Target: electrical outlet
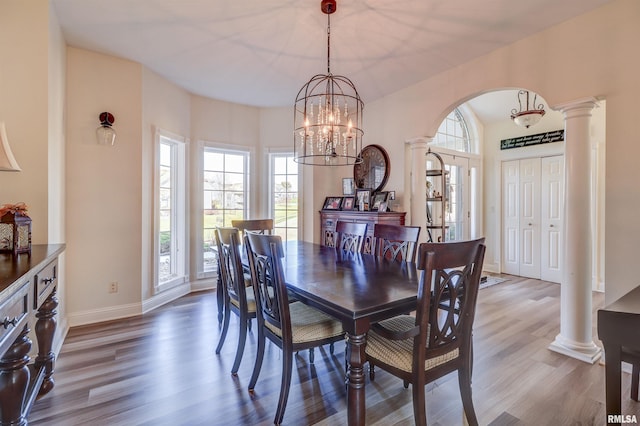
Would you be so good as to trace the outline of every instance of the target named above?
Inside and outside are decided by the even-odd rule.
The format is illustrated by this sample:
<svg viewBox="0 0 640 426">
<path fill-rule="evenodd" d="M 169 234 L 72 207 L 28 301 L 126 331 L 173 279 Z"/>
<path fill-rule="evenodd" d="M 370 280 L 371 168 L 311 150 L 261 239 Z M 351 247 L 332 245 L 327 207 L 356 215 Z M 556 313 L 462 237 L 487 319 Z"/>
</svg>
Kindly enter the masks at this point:
<svg viewBox="0 0 640 426">
<path fill-rule="evenodd" d="M 118 282 L 114 281 L 109 284 L 109 293 L 117 293 L 118 291 Z"/>
</svg>

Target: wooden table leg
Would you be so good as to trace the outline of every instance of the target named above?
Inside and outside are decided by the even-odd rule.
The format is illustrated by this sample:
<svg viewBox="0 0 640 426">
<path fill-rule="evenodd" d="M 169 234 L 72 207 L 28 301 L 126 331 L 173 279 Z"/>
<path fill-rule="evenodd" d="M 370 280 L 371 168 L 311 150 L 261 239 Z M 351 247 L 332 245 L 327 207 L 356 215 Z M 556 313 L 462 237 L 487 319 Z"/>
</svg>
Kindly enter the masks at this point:
<svg viewBox="0 0 640 426">
<path fill-rule="evenodd" d="M 621 346 L 609 345 L 603 342 L 605 353 L 605 372 L 606 394 L 606 409 L 607 421 L 608 425 L 619 424 L 618 422 L 609 422 L 610 416 L 615 415 L 621 415 Z"/>
<path fill-rule="evenodd" d="M 361 426 L 365 425 L 365 385 L 364 364 L 366 360 L 365 352 L 366 334 L 355 334 L 347 333 L 347 347 L 346 345 L 348 365 L 346 374 L 348 414 L 348 425 L 352 426 L 356 425 Z"/>
<path fill-rule="evenodd" d="M 46 300 L 41 305 L 36 315 L 38 319 L 35 325 L 35 331 L 38 344 L 38 355 L 35 360 L 35 366 L 36 370 L 45 369 L 43 382 L 39 390 L 39 395 L 43 395 L 49 392 L 54 386 L 53 374 L 54 370 L 55 355 L 52 349 L 53 341 L 57 324 L 56 317 L 58 304 L 59 302 L 56 296 L 57 289 L 54 288 L 52 292 Z"/>
<path fill-rule="evenodd" d="M 27 424 L 27 420 L 23 415 L 22 409 L 25 400 L 30 377 L 30 373 L 27 365 L 30 359 L 28 354 L 31 348 L 31 341 L 28 336 L 29 329 L 26 325 L 21 334 L 1 357 L 0 362 L 0 425 L 22 426 Z"/>
</svg>

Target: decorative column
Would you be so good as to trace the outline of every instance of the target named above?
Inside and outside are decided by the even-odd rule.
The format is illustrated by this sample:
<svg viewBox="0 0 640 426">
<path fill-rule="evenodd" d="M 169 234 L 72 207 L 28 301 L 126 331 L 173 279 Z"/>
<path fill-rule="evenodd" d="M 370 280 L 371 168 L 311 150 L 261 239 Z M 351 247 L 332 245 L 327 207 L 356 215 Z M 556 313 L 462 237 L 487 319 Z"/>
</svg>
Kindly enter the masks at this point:
<svg viewBox="0 0 640 426">
<path fill-rule="evenodd" d="M 410 225 L 425 227 L 427 222 L 426 207 L 426 155 L 428 148 L 428 143 L 432 141 L 433 137 L 420 137 L 412 139 L 406 141 L 410 149 L 410 191 L 409 198 L 410 208 Z M 427 232 L 421 231 L 420 242 L 427 242 Z"/>
<path fill-rule="evenodd" d="M 592 263 L 593 245 L 592 241 L 591 166 L 590 122 L 592 109 L 598 106 L 594 97 L 556 106 L 564 114 L 565 126 L 565 171 L 564 242 L 564 261 L 561 288 L 561 317 L 560 332 L 549 347 L 550 350 L 593 364 L 601 357 L 601 350 L 592 340 Z"/>
</svg>

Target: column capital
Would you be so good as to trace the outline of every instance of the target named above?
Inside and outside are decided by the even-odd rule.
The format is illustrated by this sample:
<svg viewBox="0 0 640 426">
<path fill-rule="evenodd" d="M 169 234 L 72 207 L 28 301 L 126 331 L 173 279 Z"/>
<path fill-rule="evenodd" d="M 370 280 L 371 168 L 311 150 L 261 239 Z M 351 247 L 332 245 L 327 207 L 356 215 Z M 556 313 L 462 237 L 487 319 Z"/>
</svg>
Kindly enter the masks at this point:
<svg viewBox="0 0 640 426">
<path fill-rule="evenodd" d="M 599 104 L 596 98 L 592 97 L 583 98 L 560 104 L 554 106 L 553 109 L 562 112 L 565 116 L 565 118 L 569 118 L 579 116 L 585 113 L 591 114 L 591 111 L 595 108 L 599 107 Z"/>
<path fill-rule="evenodd" d="M 408 139 L 404 142 L 411 147 L 409 148 L 413 150 L 419 149 L 423 149 L 426 150 L 430 142 L 433 141 L 434 137 L 424 136 L 423 137 L 419 137 Z"/>
</svg>

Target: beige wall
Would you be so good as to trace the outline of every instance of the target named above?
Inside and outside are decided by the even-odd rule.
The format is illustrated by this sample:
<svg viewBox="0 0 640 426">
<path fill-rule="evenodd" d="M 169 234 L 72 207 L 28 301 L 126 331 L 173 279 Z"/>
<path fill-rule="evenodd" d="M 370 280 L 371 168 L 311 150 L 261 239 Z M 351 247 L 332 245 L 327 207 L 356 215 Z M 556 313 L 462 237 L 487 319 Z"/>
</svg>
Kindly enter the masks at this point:
<svg viewBox="0 0 640 426">
<path fill-rule="evenodd" d="M 140 313 L 141 292 L 142 236 L 142 66 L 129 61 L 71 47 L 67 51 L 66 209 L 67 217 L 67 302 L 71 325 L 85 322 L 85 316 L 94 320 L 111 319 L 114 306 L 127 307 L 120 314 Z M 99 124 L 98 116 L 103 110 L 115 114 L 116 146 L 99 145 L 96 141 L 95 130 Z M 119 293 L 108 294 L 108 284 L 114 281 L 119 283 Z"/>
<path fill-rule="evenodd" d="M 21 172 L 0 172 L 0 204 L 8 203 L 25 202 L 29 208 L 29 214 L 32 219 L 32 244 L 48 243 L 49 229 L 49 143 L 49 99 L 49 17 L 47 0 L 34 0 L 29 2 L 11 1 L 0 1 L 0 121 L 5 122 L 7 134 L 13 153 L 22 170 Z"/>
<path fill-rule="evenodd" d="M 142 73 L 142 154 L 140 167 L 142 167 L 142 207 L 139 213 L 142 226 L 140 238 L 142 250 L 141 277 L 141 296 L 143 301 L 147 300 L 153 296 L 154 280 L 154 223 L 149 219 L 154 217 L 154 184 L 156 151 L 155 146 L 156 130 L 166 131 L 188 141 L 190 137 L 191 98 L 189 94 L 143 66 Z"/>
</svg>

